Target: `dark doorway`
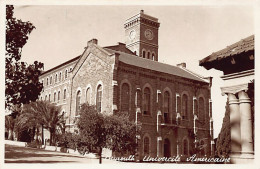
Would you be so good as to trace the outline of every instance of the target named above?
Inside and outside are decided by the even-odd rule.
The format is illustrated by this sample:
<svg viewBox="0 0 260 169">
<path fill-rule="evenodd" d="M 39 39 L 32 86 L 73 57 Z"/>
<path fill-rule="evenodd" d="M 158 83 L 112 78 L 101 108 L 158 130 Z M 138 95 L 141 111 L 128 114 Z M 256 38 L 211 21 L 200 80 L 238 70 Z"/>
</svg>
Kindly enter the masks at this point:
<svg viewBox="0 0 260 169">
<path fill-rule="evenodd" d="M 170 157 L 171 155 L 171 148 L 169 139 L 165 139 L 164 142 L 164 157 Z"/>
</svg>

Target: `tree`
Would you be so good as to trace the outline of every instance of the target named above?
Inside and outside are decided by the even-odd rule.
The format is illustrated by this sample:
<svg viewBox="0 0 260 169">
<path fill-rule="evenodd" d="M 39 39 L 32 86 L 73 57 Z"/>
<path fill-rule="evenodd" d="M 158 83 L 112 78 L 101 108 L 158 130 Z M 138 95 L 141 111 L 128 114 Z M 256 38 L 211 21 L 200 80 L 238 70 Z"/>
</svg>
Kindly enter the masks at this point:
<svg viewBox="0 0 260 169">
<path fill-rule="evenodd" d="M 13 17 L 13 13 L 14 7 L 11 5 L 6 5 L 6 44 L 5 67 L 5 104 L 6 108 L 11 109 L 15 105 L 27 104 L 37 99 L 43 87 L 41 82 L 39 82 L 39 77 L 43 68 L 43 64 L 35 60 L 34 64 L 29 65 L 26 63 L 20 61 L 23 47 L 27 42 L 29 34 L 35 29 L 32 23 L 28 22 L 24 22 Z"/>
<path fill-rule="evenodd" d="M 85 154 L 87 152 L 93 152 L 98 154 L 99 158 L 99 163 L 102 163 L 102 149 L 105 148 L 111 149 L 113 151 L 131 151 L 131 152 L 135 151 L 137 145 L 136 142 L 136 135 L 138 131 L 136 124 L 132 121 L 130 121 L 128 116 L 124 114 L 125 115 L 107 115 L 100 113 L 96 110 L 95 106 L 90 106 L 84 103 L 81 107 L 80 117 L 79 118 L 77 124 L 79 131 L 79 138 L 77 148 L 81 154 Z"/>
<path fill-rule="evenodd" d="M 23 109 L 22 114 L 18 117 L 17 128 L 21 129 L 23 128 L 34 127 L 36 130 L 36 135 L 38 138 L 39 129 L 41 128 L 45 128 L 49 130 L 50 134 L 50 145 L 54 145 L 52 144 L 55 143 L 55 138 L 58 128 L 62 132 L 64 131 L 65 125 L 65 120 L 64 115 L 61 111 L 61 107 L 51 103 L 47 101 L 35 101 L 37 102 L 32 102 L 29 104 L 24 105 Z"/>
<path fill-rule="evenodd" d="M 220 157 L 228 157 L 231 150 L 231 145 L 230 147 L 231 141 L 231 137 L 230 128 L 231 130 L 230 121 L 230 113 L 228 101 L 226 103 L 226 110 L 225 115 L 223 119 L 222 127 L 217 140 L 216 147 L 217 155 Z"/>
</svg>

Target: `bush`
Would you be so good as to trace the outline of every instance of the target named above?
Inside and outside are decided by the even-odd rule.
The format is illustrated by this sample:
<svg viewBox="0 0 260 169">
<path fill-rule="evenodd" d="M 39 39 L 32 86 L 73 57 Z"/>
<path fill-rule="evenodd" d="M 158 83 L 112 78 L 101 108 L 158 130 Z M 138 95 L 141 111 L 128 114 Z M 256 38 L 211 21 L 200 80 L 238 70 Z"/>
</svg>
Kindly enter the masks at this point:
<svg viewBox="0 0 260 169">
<path fill-rule="evenodd" d="M 42 145 L 41 141 L 37 140 L 33 140 L 32 142 L 28 142 L 26 143 L 26 147 L 37 148 L 41 148 L 42 146 Z"/>
<path fill-rule="evenodd" d="M 76 150 L 76 147 L 78 138 L 76 134 L 67 132 L 64 134 L 58 135 L 57 138 L 57 146 L 63 148 L 64 150 L 68 148 Z"/>
</svg>

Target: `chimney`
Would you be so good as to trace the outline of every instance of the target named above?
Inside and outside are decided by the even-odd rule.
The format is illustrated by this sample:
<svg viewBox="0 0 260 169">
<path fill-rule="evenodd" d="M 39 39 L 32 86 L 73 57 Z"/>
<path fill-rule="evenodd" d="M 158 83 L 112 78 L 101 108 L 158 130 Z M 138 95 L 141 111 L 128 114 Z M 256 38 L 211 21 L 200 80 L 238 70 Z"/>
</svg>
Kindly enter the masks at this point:
<svg viewBox="0 0 260 169">
<path fill-rule="evenodd" d="M 87 44 L 88 44 L 88 46 L 91 44 L 96 44 L 97 45 L 98 44 L 98 40 L 94 38 L 90 40 L 89 40 Z"/>
<path fill-rule="evenodd" d="M 186 63 L 182 62 L 183 63 L 177 64 L 177 67 L 184 68 L 186 68 Z"/>
</svg>

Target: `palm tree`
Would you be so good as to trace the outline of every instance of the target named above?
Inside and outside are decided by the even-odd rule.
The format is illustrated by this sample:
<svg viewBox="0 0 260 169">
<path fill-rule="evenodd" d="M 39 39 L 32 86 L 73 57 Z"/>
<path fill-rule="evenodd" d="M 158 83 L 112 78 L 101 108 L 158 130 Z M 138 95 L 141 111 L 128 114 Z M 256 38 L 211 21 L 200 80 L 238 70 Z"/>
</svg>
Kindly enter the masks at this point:
<svg viewBox="0 0 260 169">
<path fill-rule="evenodd" d="M 20 121 L 21 126 L 31 126 L 35 127 L 36 131 L 36 135 L 38 138 L 39 129 L 42 128 L 46 128 L 50 133 L 50 145 L 52 145 L 54 141 L 57 131 L 59 128 L 62 132 L 65 127 L 65 121 L 63 112 L 61 115 L 61 107 L 47 101 L 37 101 L 35 102 L 31 102 L 30 104 L 24 105 L 23 110 L 23 112 L 21 116 L 21 123 Z"/>
</svg>

